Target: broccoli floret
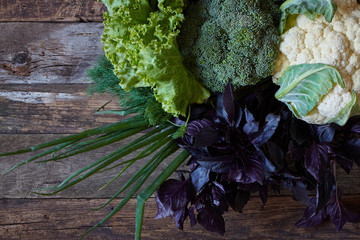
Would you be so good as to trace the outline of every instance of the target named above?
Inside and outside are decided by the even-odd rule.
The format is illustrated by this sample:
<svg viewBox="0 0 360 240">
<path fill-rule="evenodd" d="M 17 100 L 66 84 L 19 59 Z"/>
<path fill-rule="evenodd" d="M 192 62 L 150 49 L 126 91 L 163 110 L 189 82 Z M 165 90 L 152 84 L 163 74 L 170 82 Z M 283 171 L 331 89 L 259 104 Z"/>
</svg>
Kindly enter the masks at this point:
<svg viewBox="0 0 360 240">
<path fill-rule="evenodd" d="M 183 24 L 179 35 L 177 41 L 181 52 L 184 57 L 184 62 L 186 66 L 204 86 L 214 92 L 222 92 L 230 79 L 234 87 L 235 91 L 246 85 L 252 85 L 271 75 L 273 69 L 274 61 L 278 54 L 278 49 L 280 41 L 280 35 L 277 26 L 280 14 L 279 6 L 273 2 L 275 0 L 199 0 L 194 2 L 190 2 L 185 12 L 185 20 Z"/>
</svg>

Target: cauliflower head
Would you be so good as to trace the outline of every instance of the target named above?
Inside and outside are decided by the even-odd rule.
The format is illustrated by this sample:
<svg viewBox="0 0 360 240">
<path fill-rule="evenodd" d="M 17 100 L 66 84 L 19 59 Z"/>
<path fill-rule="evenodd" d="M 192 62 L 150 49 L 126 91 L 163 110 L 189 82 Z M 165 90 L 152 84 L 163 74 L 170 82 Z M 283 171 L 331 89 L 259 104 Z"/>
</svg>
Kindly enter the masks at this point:
<svg viewBox="0 0 360 240">
<path fill-rule="evenodd" d="M 281 35 L 280 52 L 275 62 L 273 74 L 274 83 L 289 66 L 308 63 L 320 63 L 332 66 L 338 70 L 345 84 L 344 88 L 338 84 L 334 84 L 334 86 L 309 113 L 301 118 L 307 122 L 318 124 L 323 124 L 334 118 L 352 99 L 352 91 L 354 90 L 358 98 L 360 94 L 360 6 L 356 0 L 335 0 L 334 2 L 337 6 L 337 10 L 331 22 L 329 24 L 323 16 L 318 16 L 316 19 L 312 20 L 303 15 L 298 15 L 291 28 Z"/>
</svg>

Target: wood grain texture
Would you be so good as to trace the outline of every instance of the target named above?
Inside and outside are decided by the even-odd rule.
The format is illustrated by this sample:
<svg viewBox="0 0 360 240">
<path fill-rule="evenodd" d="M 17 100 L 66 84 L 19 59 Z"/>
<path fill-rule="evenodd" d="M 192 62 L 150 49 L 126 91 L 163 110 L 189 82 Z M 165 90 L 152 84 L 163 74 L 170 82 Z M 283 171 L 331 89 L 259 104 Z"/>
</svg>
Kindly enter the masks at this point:
<svg viewBox="0 0 360 240">
<path fill-rule="evenodd" d="M 0 84 L 67 84 L 84 83 L 86 69 L 94 65 L 97 58 L 102 52 L 102 47 L 100 39 L 103 29 L 103 23 L 56 23 L 22 22 L 8 22 L 6 23 L 0 23 L 1 32 L 0 37 L 1 48 L 0 49 Z"/>
<path fill-rule="evenodd" d="M 100 1 L 92 0 L 50 0 L 52 1 L 44 0 L 0 0 L 0 21 L 68 21 L 80 21 L 84 22 L 93 21 L 102 21 L 102 15 L 106 8 Z"/>
<path fill-rule="evenodd" d="M 339 234 L 329 220 L 316 228 L 297 228 L 293 225 L 302 215 L 304 207 L 301 203 L 293 201 L 289 196 L 279 198 L 270 198 L 265 208 L 261 210 L 261 201 L 257 198 L 252 198 L 244 209 L 242 213 L 236 213 L 231 210 L 224 215 L 226 223 L 226 232 L 223 238 L 217 234 L 205 231 L 199 224 L 191 228 L 188 221 L 184 225 L 184 231 L 177 230 L 173 219 L 167 219 L 153 220 L 156 213 L 156 204 L 154 198 L 148 201 L 145 208 L 145 216 L 143 226 L 142 239 L 152 239 L 156 240 L 165 239 L 272 239 L 296 240 L 311 239 L 360 239 L 360 223 L 347 223 Z M 35 199 L 30 200 L 18 199 L 2 199 L 0 203 L 0 239 L 29 239 L 33 240 L 54 239 L 77 239 L 107 214 L 108 214 L 119 200 L 99 211 L 92 212 L 88 209 L 97 207 L 105 201 L 104 199 L 49 199 L 45 200 Z M 108 240 L 117 239 L 133 239 L 134 235 L 135 210 L 136 200 L 132 199 L 123 209 L 105 224 L 88 235 L 85 239 L 104 239 Z M 349 207 L 360 214 L 360 195 L 345 197 L 344 202 Z"/>
<path fill-rule="evenodd" d="M 116 110 L 120 109 L 116 98 L 106 95 L 97 94 L 91 97 L 86 94 L 87 85 L 83 84 L 60 84 L 56 85 L 44 84 L 39 85 L 36 84 L 32 85 L 1 85 L 0 92 L 0 133 L 73 133 L 80 132 L 87 129 L 117 122 L 125 118 L 123 116 L 112 114 L 99 114 L 95 112 L 104 105 L 107 104 L 103 109 L 108 110 Z"/>
<path fill-rule="evenodd" d="M 131 137 L 125 142 L 113 143 L 113 145 L 56 162 L 51 162 L 46 164 L 30 163 L 15 170 L 1 177 L 0 186 L 0 198 L 44 198 L 44 196 L 33 194 L 31 191 L 58 185 L 70 175 L 75 172 L 117 149 L 127 143 L 137 138 L 140 134 Z M 118 173 L 122 168 L 117 168 L 104 172 L 96 174 L 69 189 L 48 198 L 110 198 L 133 176 L 146 161 L 141 160 L 126 171 L 122 176 L 107 187 L 101 190 L 98 190 L 102 187 Z M 13 134 L 0 135 L 0 152 L 12 151 L 32 146 L 35 143 L 40 143 L 54 139 L 65 135 L 55 134 L 21 134 L 17 135 Z M 0 157 L 0 173 L 4 172 L 16 164 L 29 158 L 35 154 L 28 152 L 27 154 L 5 157 Z M 165 169 L 173 157 L 168 157 L 149 178 L 147 184 L 155 180 L 159 173 Z M 134 152 L 124 159 L 134 158 L 138 152 Z M 124 196 L 122 193 L 119 197 Z M 183 168 L 188 170 L 188 167 Z"/>
</svg>

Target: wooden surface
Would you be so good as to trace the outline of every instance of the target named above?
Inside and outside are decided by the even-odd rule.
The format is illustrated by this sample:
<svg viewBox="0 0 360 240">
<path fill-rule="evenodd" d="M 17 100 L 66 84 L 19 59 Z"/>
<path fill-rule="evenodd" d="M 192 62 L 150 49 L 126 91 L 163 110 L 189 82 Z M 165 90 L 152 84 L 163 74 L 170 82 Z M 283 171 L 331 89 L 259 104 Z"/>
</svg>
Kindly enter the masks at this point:
<svg viewBox="0 0 360 240">
<path fill-rule="evenodd" d="M 44 21 L 78 21 L 82 22 L 97 21 L 102 21 L 102 14 L 106 8 L 99 2 L 95 0 L 53 0 L 49 1 L 45 0 L 0 0 L 0 11 L 1 21 L 37 21 L 35 22 Z"/>
<path fill-rule="evenodd" d="M 174 220 L 169 218 L 157 220 L 152 219 L 156 214 L 156 206 L 154 198 L 146 203 L 142 239 L 164 240 L 171 239 L 207 239 L 211 240 L 220 239 L 263 239 L 283 240 L 322 239 L 359 239 L 360 225 L 352 223 L 345 225 L 341 232 L 336 232 L 334 226 L 327 222 L 315 228 L 298 228 L 293 226 L 301 214 L 303 205 L 299 202 L 289 203 L 294 201 L 289 197 L 279 197 L 269 201 L 265 208 L 261 210 L 261 201 L 257 198 L 251 199 L 243 212 L 235 214 L 230 212 L 224 214 L 226 221 L 226 232 L 223 238 L 215 233 L 204 231 L 198 224 L 191 228 L 188 220 L 184 224 L 184 231 L 179 230 L 175 227 Z M 53 239 L 77 239 L 106 214 L 110 212 L 114 204 L 99 211 L 92 212 L 88 208 L 94 208 L 104 203 L 105 199 L 49 199 L 45 200 L 37 199 L 5 199 L 0 201 L 0 239 L 30 239 L 34 240 Z M 129 202 L 127 207 L 101 227 L 89 234 L 85 239 L 111 240 L 128 239 L 134 239 L 134 225 L 135 219 L 134 215 L 136 203 L 134 199 Z M 355 195 L 344 198 L 347 205 L 360 212 L 360 195 Z"/>
<path fill-rule="evenodd" d="M 109 96 L 98 95 L 88 98 L 86 91 L 87 85 L 85 71 L 93 65 L 98 55 L 102 53 L 100 37 L 103 30 L 101 19 L 105 8 L 101 3 L 93 0 L 0 0 L 0 153 L 29 146 L 62 136 L 121 120 L 120 116 L 95 114 L 98 108 L 110 101 L 105 109 L 118 109 L 117 100 Z M 98 174 L 72 189 L 46 199 L 37 195 L 31 194 L 31 190 L 52 186 L 59 183 L 77 169 L 88 164 L 125 143 L 118 143 L 101 150 L 63 161 L 43 165 L 37 164 L 29 164 L 1 178 L 0 183 L 0 240 L 15 239 L 76 239 L 111 210 L 110 207 L 98 212 L 92 212 L 88 208 L 98 206 L 111 196 L 126 179 L 133 174 L 137 166 L 121 179 L 103 190 L 97 190 L 116 174 L 117 170 Z M 271 196 L 267 207 L 262 211 L 260 201 L 257 197 L 252 198 L 242 214 L 230 212 L 225 215 L 227 232 L 223 239 L 360 239 L 360 224 L 347 224 L 342 232 L 338 233 L 329 221 L 318 228 L 300 229 L 293 227 L 294 222 L 301 217 L 304 207 L 301 203 L 293 201 L 289 196 Z M 177 230 L 171 219 L 153 220 L 157 209 L 152 198 L 146 208 L 143 235 L 143 239 L 221 239 L 219 235 L 206 232 L 199 226 L 191 228 L 187 225 L 184 232 Z M 89 235 L 87 239 L 133 239 L 135 198 L 128 205 L 106 224 Z M 340 186 L 346 195 L 344 200 L 360 214 L 360 169 L 356 167 L 349 177 L 342 170 L 337 173 Z M 0 158 L 0 173 L 32 155 L 32 154 Z M 165 167 L 165 162 L 158 171 Z"/>
</svg>

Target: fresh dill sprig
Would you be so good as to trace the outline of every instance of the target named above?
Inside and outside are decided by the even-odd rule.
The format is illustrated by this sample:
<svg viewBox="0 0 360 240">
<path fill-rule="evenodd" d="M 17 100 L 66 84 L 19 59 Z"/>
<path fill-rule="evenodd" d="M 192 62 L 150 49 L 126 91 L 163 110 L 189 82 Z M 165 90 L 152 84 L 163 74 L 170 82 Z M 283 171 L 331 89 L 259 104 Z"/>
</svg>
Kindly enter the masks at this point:
<svg viewBox="0 0 360 240">
<path fill-rule="evenodd" d="M 153 91 L 149 87 L 133 88 L 129 91 L 123 90 L 119 84 L 120 81 L 113 72 L 114 67 L 108 59 L 103 54 L 98 59 L 93 68 L 88 70 L 87 74 L 93 84 L 88 89 L 88 93 L 91 95 L 95 93 L 108 93 L 114 96 L 118 97 L 119 103 L 123 110 L 121 111 L 124 115 L 134 113 L 136 113 L 141 116 L 153 126 L 162 124 L 170 119 L 171 115 L 163 110 L 161 105 L 154 96 Z"/>
</svg>

